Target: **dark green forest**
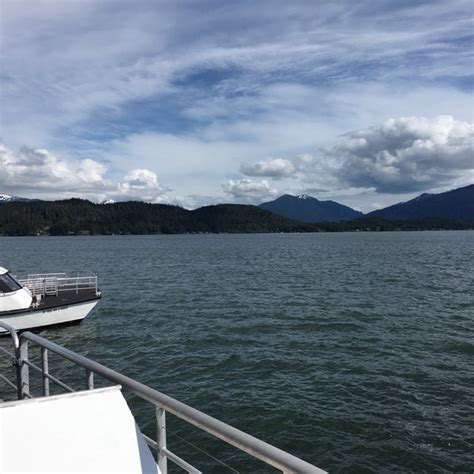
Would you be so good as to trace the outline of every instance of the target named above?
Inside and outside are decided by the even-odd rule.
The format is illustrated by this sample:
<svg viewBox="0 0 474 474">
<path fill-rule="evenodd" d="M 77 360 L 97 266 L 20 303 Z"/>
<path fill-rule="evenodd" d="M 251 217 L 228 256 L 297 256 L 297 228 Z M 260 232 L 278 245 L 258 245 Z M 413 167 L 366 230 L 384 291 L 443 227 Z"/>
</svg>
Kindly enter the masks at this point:
<svg viewBox="0 0 474 474">
<path fill-rule="evenodd" d="M 396 221 L 375 217 L 364 217 L 349 221 L 310 224 L 288 219 L 251 205 L 223 204 L 203 207 L 192 211 L 176 206 L 138 202 L 122 202 L 111 204 L 96 204 L 85 200 L 71 199 L 62 201 L 38 201 L 5 203 L 0 205 L 0 235 L 6 236 L 51 235 L 171 234 L 192 233 L 238 233 L 305 232 L 376 231 L 449 229 L 474 229 L 474 222 L 439 219 Z"/>
</svg>

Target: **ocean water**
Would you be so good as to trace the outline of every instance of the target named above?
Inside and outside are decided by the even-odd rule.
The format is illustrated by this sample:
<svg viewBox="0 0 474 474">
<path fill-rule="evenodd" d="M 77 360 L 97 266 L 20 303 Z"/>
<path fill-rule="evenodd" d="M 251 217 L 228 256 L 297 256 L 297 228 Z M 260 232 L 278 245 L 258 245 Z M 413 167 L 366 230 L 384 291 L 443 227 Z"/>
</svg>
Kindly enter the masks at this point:
<svg viewBox="0 0 474 474">
<path fill-rule="evenodd" d="M 92 271 L 98 275 L 104 299 L 81 325 L 45 330 L 40 334 L 107 365 L 332 472 L 473 472 L 474 460 L 474 232 L 454 232 L 143 236 L 0 238 L 0 264 L 19 276 L 29 272 Z M 168 447 L 207 472 L 234 472 L 228 467 L 216 463 L 188 443 L 193 443 L 239 472 L 269 472 L 273 471 L 169 416 Z M 148 404 L 129 398 L 140 425 L 147 434 L 153 434 L 153 411 Z M 52 356 L 54 372 L 80 386 L 83 376 Z"/>
</svg>

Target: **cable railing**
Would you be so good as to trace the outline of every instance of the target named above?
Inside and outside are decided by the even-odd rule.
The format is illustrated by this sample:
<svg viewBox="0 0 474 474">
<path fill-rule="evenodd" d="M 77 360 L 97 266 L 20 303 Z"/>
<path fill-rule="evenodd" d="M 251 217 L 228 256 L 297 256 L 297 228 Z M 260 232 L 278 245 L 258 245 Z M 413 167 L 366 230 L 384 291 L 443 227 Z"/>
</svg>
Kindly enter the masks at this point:
<svg viewBox="0 0 474 474">
<path fill-rule="evenodd" d="M 143 436 L 150 447 L 154 449 L 158 465 L 163 474 L 167 474 L 167 461 L 171 461 L 188 473 L 197 474 L 201 472 L 169 449 L 167 442 L 166 413 L 168 412 L 215 437 L 261 461 L 285 473 L 297 473 L 320 474 L 326 472 L 311 464 L 185 404 L 116 371 L 33 333 L 25 332 L 18 336 L 14 328 L 0 321 L 0 326 L 10 332 L 14 350 L 12 354 L 0 346 L 0 352 L 6 353 L 14 361 L 16 368 L 16 385 L 1 375 L 1 380 L 8 380 L 10 386 L 16 388 L 18 399 L 32 398 L 30 391 L 30 368 L 41 374 L 43 396 L 50 396 L 50 382 L 69 392 L 75 392 L 73 388 L 49 372 L 49 352 L 54 353 L 84 369 L 84 388 L 89 391 L 94 388 L 94 374 L 101 377 L 128 390 L 132 393 L 155 406 L 156 440 Z M 29 344 L 39 346 L 41 353 L 41 367 L 33 363 L 29 357 Z"/>
</svg>

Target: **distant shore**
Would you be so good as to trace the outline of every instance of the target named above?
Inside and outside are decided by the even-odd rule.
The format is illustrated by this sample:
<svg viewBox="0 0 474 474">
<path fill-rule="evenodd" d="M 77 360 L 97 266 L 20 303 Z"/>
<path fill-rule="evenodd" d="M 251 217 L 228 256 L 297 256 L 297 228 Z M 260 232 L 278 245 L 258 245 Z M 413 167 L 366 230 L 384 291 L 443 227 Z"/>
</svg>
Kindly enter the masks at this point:
<svg viewBox="0 0 474 474">
<path fill-rule="evenodd" d="M 231 232 L 233 231 L 209 232 L 184 232 L 166 233 L 162 232 L 146 233 L 91 233 L 87 231 L 81 231 L 74 233 L 54 233 L 18 234 L 10 234 L 0 233 L 0 237 L 88 237 L 101 236 L 105 237 L 126 236 L 180 235 L 246 235 L 269 234 L 307 234 L 330 233 L 379 233 L 383 232 L 387 233 L 410 232 L 435 232 L 470 231 L 474 231 L 474 225 L 469 226 L 464 226 L 440 228 L 426 228 L 422 227 L 418 228 L 412 227 L 408 228 L 386 229 L 382 228 L 378 229 L 372 229 L 368 228 L 364 229 L 332 230 L 318 230 L 296 231 L 249 231 L 245 232 L 241 231 Z"/>
<path fill-rule="evenodd" d="M 204 207 L 191 211 L 177 206 L 136 202 L 123 202 L 112 204 L 95 204 L 81 199 L 72 199 L 63 201 L 12 202 L 0 205 L 0 236 L 77 235 L 145 235 L 168 234 L 206 234 L 295 233 L 322 232 L 370 232 L 403 231 L 460 230 L 474 230 L 474 220 L 458 220 L 439 218 L 404 220 L 392 220 L 374 216 L 366 216 L 346 221 L 309 223 L 286 218 L 255 206 L 231 204 L 224 204 Z"/>
</svg>

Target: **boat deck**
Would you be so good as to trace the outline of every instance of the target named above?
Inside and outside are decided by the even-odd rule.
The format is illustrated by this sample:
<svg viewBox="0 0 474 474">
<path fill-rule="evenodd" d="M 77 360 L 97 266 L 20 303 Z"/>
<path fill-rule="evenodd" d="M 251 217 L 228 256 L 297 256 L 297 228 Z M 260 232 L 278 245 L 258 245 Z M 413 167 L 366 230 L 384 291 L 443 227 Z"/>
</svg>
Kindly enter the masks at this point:
<svg viewBox="0 0 474 474">
<path fill-rule="evenodd" d="M 149 474 L 159 474 L 160 472 L 145 439 L 136 425 L 134 418 L 122 394 L 119 386 L 27 400 L 23 400 L 0 404 L 0 416 L 3 436 L 0 448 L 4 455 L 0 457 L 0 472 L 65 472 L 102 473 L 131 472 Z"/>
<path fill-rule="evenodd" d="M 33 305 L 27 309 L 17 310 L 2 312 L 0 316 L 4 317 L 21 313 L 26 313 L 39 311 L 43 311 L 60 307 L 64 307 L 96 300 L 101 298 L 100 293 L 98 295 L 94 289 L 84 289 L 77 292 L 78 293 L 72 291 L 59 293 L 58 295 L 48 295 L 42 298 L 38 305 Z"/>
<path fill-rule="evenodd" d="M 83 302 L 95 300 L 101 297 L 96 294 L 95 290 L 89 289 L 79 290 L 77 294 L 74 292 L 65 292 L 61 293 L 57 296 L 52 296 L 54 295 L 44 297 L 36 308 L 37 309 L 44 310 L 54 308 L 60 306 L 66 306 Z"/>
</svg>

